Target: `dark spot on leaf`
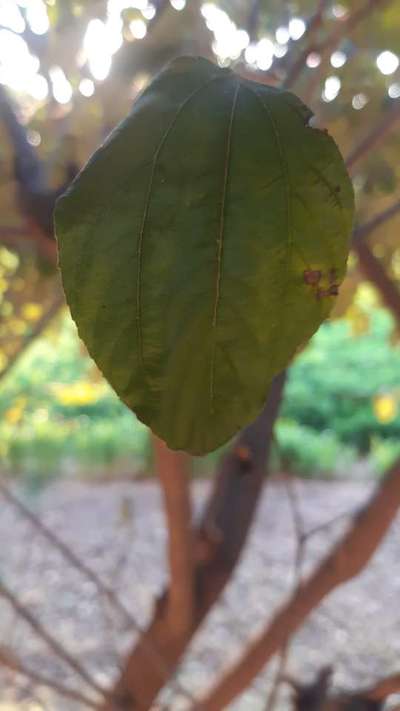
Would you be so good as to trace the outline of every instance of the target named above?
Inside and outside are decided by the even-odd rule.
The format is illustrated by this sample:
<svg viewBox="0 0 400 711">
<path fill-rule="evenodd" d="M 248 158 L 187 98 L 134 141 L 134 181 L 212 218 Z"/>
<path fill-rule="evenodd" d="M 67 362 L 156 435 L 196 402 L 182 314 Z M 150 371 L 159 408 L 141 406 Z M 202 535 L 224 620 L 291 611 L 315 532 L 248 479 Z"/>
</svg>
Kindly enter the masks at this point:
<svg viewBox="0 0 400 711">
<path fill-rule="evenodd" d="M 304 273 L 304 282 L 309 285 L 314 285 L 318 284 L 322 277 L 322 272 L 318 270 L 305 270 Z"/>
</svg>

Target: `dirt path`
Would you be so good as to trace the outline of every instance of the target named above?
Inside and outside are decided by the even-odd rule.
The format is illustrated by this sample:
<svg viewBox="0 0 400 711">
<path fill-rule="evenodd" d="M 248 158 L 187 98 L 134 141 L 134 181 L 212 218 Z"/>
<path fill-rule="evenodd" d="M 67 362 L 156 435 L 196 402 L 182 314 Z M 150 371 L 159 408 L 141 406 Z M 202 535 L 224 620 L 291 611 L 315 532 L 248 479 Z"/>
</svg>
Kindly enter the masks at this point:
<svg viewBox="0 0 400 711">
<path fill-rule="evenodd" d="M 54 485 L 29 502 L 50 526 L 115 589 L 141 625 L 146 624 L 156 597 L 166 580 L 164 557 L 165 532 L 158 491 L 153 483 L 89 485 L 68 482 Z M 310 679 L 321 666 L 332 663 L 335 669 L 335 682 L 339 687 L 371 683 L 375 677 L 400 669 L 400 520 L 397 520 L 386 540 L 367 571 L 356 580 L 335 592 L 311 618 L 294 640 L 289 670 L 300 678 Z M 7 505 L 2 503 L 0 518 L 0 575 L 31 611 L 75 654 L 84 662 L 100 682 L 107 682 L 116 674 L 119 657 L 132 641 L 132 634 L 104 600 L 98 598 L 94 585 L 71 567 Z M 179 673 L 179 680 L 194 693 L 204 689 L 236 655 L 241 647 L 274 612 L 292 586 L 294 550 L 293 526 L 285 488 L 281 483 L 274 483 L 265 491 L 250 541 L 234 579 L 219 604 L 196 637 Z M 365 483 L 339 483 L 300 482 L 296 485 L 306 530 L 356 508 L 370 493 L 372 485 Z M 6 603 L 0 604 L 0 643 L 12 646 L 30 664 L 76 686 L 76 677 L 55 660 L 24 624 L 18 623 Z M 347 524 L 345 517 L 310 540 L 305 569 L 322 556 Z M 270 675 L 264 673 L 233 708 L 242 711 L 263 711 Z M 2 673 L 0 699 L 5 702 L 16 697 L 20 701 L 31 696 L 30 686 L 19 681 L 16 693 L 11 691 L 14 679 Z M 44 707 L 52 711 L 74 711 L 80 707 L 51 697 L 42 688 L 36 695 L 48 702 Z M 172 690 L 164 697 L 172 711 L 185 707 Z M 207 483 L 194 486 L 194 500 L 198 508 L 206 493 Z M 287 709 L 288 704 L 283 697 L 280 708 Z"/>
</svg>

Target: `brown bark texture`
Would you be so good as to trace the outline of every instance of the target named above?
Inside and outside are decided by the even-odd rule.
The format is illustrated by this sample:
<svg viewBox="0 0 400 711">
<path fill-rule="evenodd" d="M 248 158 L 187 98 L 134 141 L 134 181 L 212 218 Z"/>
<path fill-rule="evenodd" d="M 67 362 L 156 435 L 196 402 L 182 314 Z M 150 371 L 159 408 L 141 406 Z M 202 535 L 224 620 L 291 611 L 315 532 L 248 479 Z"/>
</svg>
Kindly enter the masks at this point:
<svg viewBox="0 0 400 711">
<path fill-rule="evenodd" d="M 271 445 L 273 428 L 280 404 L 285 378 L 284 374 L 276 378 L 271 388 L 267 402 L 258 419 L 241 433 L 233 449 L 224 456 L 216 476 L 214 487 L 201 519 L 195 529 L 194 538 L 194 594 L 193 617 L 189 628 L 176 630 L 168 616 L 168 589 L 158 600 L 151 623 L 126 659 L 122 672 L 113 693 L 113 705 L 105 704 L 104 711 L 119 709 L 142 711 L 148 709 L 160 690 L 172 675 L 190 640 L 211 607 L 218 598 L 229 579 L 246 540 L 265 477 L 265 464 Z M 162 664 L 156 662 L 155 658 L 162 660 Z"/>
</svg>

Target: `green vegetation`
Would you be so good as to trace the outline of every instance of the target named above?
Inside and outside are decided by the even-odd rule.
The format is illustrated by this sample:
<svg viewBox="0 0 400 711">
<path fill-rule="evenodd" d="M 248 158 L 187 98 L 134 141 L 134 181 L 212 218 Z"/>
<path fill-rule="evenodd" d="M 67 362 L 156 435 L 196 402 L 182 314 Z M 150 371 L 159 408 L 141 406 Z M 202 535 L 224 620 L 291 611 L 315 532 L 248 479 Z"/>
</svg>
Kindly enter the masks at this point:
<svg viewBox="0 0 400 711">
<path fill-rule="evenodd" d="M 341 460 L 347 461 L 347 467 L 352 459 L 369 457 L 372 464 L 379 469 L 384 468 L 399 451 L 400 429 L 400 413 L 397 408 L 400 397 L 400 364 L 399 349 L 393 342 L 393 323 L 391 318 L 384 310 L 374 309 L 369 315 L 361 310 L 355 313 L 356 318 L 336 321 L 324 325 L 292 367 L 281 414 L 282 450 L 303 470 L 313 471 L 313 462 L 321 462 L 320 467 L 331 469 L 341 465 Z M 360 318 L 363 314 L 366 320 L 362 334 L 354 335 L 353 331 L 359 328 Z M 292 428 L 301 424 L 303 431 L 295 434 Z M 315 450 L 315 459 L 311 454 Z"/>
<path fill-rule="evenodd" d="M 347 318 L 330 322 L 322 327 L 292 367 L 276 435 L 273 463 L 275 469 L 288 469 L 304 476 L 327 476 L 350 475 L 359 459 L 363 459 L 367 470 L 382 472 L 400 452 L 400 365 L 399 348 L 393 342 L 393 324 L 389 315 L 380 308 L 358 306 Z M 74 476 L 106 476 L 150 472 L 150 452 L 148 431 L 115 396 L 84 351 L 71 319 L 65 313 L 44 338 L 37 341 L 5 380 L 0 391 L 0 460 L 2 468 L 13 474 L 22 475 L 35 483 L 59 474 Z M 215 454 L 195 462 L 195 473 L 201 476 L 212 469 Z"/>
<path fill-rule="evenodd" d="M 273 455 L 273 469 L 281 471 L 288 471 L 303 476 L 314 476 L 333 477 L 341 475 L 350 469 L 357 462 L 357 452 L 353 446 L 344 446 L 334 432 L 328 431 L 319 432 L 293 420 L 280 419 L 277 424 L 275 435 L 276 439 L 276 446 Z"/>
<path fill-rule="evenodd" d="M 105 475 L 138 472 L 145 468 L 148 457 L 148 431 L 118 399 L 107 385 L 83 350 L 72 321 L 66 314 L 49 334 L 36 342 L 2 385 L 0 397 L 0 455 L 3 468 L 15 474 L 22 474 L 35 482 L 58 474 Z"/>
</svg>

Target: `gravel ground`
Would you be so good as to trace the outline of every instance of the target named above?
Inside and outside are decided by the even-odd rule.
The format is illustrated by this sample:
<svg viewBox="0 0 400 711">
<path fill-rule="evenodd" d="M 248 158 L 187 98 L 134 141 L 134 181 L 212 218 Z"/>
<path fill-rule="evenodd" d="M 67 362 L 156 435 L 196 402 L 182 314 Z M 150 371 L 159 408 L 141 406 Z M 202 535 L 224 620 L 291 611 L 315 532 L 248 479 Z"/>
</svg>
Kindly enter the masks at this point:
<svg viewBox="0 0 400 711">
<path fill-rule="evenodd" d="M 62 482 L 48 488 L 28 502 L 47 524 L 106 581 L 112 585 L 141 626 L 148 621 L 154 601 L 166 582 L 164 551 L 166 537 L 159 493 L 155 483 L 119 483 L 96 485 Z M 312 679 L 322 665 L 333 664 L 335 687 L 344 688 L 365 685 L 400 668 L 400 519 L 397 520 L 367 570 L 354 581 L 341 587 L 327 599 L 293 640 L 288 667 L 292 675 L 304 680 Z M 120 658 L 136 636 L 97 592 L 94 584 L 71 566 L 7 504 L 2 502 L 0 518 L 0 577 L 19 599 L 89 670 L 99 683 L 108 683 L 117 675 Z M 285 485 L 277 480 L 266 488 L 248 545 L 235 575 L 220 602 L 196 636 L 178 674 L 179 683 L 195 695 L 206 688 L 235 658 L 245 643 L 268 621 L 293 587 L 295 547 L 293 519 Z M 306 530 L 354 510 L 368 498 L 372 485 L 367 482 L 303 482 L 296 482 L 297 497 Z M 78 678 L 61 663 L 3 601 L 0 605 L 0 643 L 14 649 L 31 667 L 84 690 Z M 80 711 L 81 705 L 53 696 L 41 686 L 35 690 L 36 705 L 31 703 L 33 691 L 30 685 L 4 671 L 0 677 L 0 710 L 10 708 L 6 703 L 18 702 L 23 710 Z M 323 555 L 345 529 L 347 519 L 345 515 L 310 539 L 304 564 L 305 573 Z M 268 689 L 274 669 L 273 664 L 231 708 L 235 711 L 264 711 Z M 162 697 L 172 711 L 186 708 L 185 700 L 172 687 Z M 207 483 L 196 483 L 193 490 L 196 507 L 200 507 L 207 490 Z M 284 695 L 279 704 L 280 711 L 290 708 Z"/>
</svg>

